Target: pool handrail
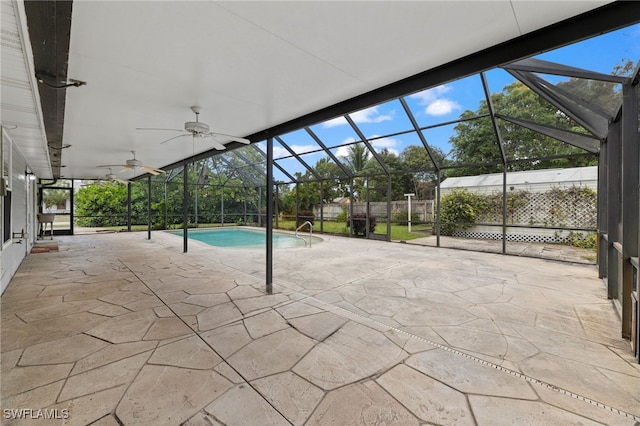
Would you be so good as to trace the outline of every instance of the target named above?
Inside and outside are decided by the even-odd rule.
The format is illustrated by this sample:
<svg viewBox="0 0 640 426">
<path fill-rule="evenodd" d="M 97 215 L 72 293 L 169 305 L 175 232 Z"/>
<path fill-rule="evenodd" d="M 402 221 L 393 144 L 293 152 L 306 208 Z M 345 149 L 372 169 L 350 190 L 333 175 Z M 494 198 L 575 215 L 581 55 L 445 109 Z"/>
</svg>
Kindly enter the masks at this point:
<svg viewBox="0 0 640 426">
<path fill-rule="evenodd" d="M 296 238 L 301 238 L 305 243 L 305 247 L 307 247 L 307 242 L 303 236 L 298 235 L 298 231 L 302 228 L 307 225 L 309 226 L 309 236 L 308 247 L 311 248 L 312 234 L 312 230 L 313 224 L 309 221 L 305 221 L 305 222 L 296 228 L 295 233 Z"/>
</svg>

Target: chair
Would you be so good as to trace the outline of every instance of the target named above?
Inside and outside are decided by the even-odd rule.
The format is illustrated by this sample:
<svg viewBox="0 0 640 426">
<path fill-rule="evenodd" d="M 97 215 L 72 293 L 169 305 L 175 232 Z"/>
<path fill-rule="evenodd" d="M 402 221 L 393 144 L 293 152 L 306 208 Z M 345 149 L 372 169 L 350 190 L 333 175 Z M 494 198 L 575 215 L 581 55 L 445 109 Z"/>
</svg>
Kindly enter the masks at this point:
<svg viewBox="0 0 640 426">
<path fill-rule="evenodd" d="M 53 223 L 55 219 L 55 214 L 51 213 L 43 214 L 45 213 L 40 213 L 36 215 L 40 226 L 39 235 L 39 239 L 43 239 L 47 229 L 47 224 L 49 224 L 49 229 L 51 241 L 53 238 Z"/>
</svg>

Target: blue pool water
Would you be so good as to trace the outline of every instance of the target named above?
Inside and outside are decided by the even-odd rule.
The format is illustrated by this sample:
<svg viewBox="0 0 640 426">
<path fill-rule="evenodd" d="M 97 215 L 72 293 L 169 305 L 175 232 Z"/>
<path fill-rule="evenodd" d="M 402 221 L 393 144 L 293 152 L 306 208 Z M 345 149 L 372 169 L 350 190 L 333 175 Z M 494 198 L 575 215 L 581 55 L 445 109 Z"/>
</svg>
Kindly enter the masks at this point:
<svg viewBox="0 0 640 426">
<path fill-rule="evenodd" d="M 242 228 L 221 228 L 219 229 L 201 229 L 188 231 L 188 238 L 200 241 L 212 246 L 223 247 L 264 247 L 266 243 L 266 232 L 262 230 L 258 230 Z M 297 247 L 306 245 L 303 240 L 293 235 L 273 232 L 273 247 L 278 248 Z M 323 240 L 317 237 L 313 237 L 312 245 Z M 171 233 L 181 236 L 183 235 L 183 231 L 175 231 Z M 308 240 L 308 235 L 303 236 Z"/>
</svg>

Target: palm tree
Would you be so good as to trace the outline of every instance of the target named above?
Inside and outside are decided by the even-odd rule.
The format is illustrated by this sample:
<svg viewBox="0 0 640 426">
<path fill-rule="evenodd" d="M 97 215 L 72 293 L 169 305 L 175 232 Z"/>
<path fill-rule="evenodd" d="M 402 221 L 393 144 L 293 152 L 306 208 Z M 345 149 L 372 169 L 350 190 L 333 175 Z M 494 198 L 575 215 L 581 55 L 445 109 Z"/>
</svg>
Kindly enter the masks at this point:
<svg viewBox="0 0 640 426">
<path fill-rule="evenodd" d="M 361 174 L 364 170 L 370 158 L 370 153 L 367 147 L 362 143 L 357 143 L 348 147 L 348 154 L 345 160 L 353 173 L 355 175 Z M 365 185 L 363 177 L 355 177 L 352 190 L 354 194 L 354 198 L 358 201 L 363 201 L 365 194 Z"/>
<path fill-rule="evenodd" d="M 346 158 L 346 161 L 354 174 L 357 174 L 363 170 L 366 164 L 369 159 L 370 154 L 366 146 L 362 143 L 358 143 L 348 147 L 348 154 Z"/>
</svg>

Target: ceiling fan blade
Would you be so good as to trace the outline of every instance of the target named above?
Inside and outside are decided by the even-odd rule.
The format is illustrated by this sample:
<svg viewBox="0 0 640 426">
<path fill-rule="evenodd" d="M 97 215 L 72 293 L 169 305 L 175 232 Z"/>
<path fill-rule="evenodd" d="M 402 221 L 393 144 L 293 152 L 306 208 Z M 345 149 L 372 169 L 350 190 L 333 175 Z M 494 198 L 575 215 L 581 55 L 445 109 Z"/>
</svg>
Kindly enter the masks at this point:
<svg viewBox="0 0 640 426">
<path fill-rule="evenodd" d="M 118 167 L 127 167 L 127 165 L 119 164 L 115 165 L 99 165 L 95 167 L 99 168 L 103 168 Z"/>
<path fill-rule="evenodd" d="M 251 141 L 245 138 L 237 137 L 238 136 L 229 135 L 215 132 L 211 132 L 207 134 L 214 137 L 218 136 L 228 138 L 241 143 L 245 144 L 249 144 L 252 142 Z"/>
<path fill-rule="evenodd" d="M 197 137 L 201 139 L 203 139 L 207 138 L 216 150 L 225 150 L 226 148 L 225 146 L 214 138 L 211 133 L 204 133 L 200 134 L 194 135 L 194 140 L 196 136 Z"/>
<path fill-rule="evenodd" d="M 164 141 L 159 144 L 163 144 L 175 139 L 186 136 L 192 136 L 188 133 L 183 133 L 183 134 L 176 136 L 175 136 Z"/>
<path fill-rule="evenodd" d="M 114 181 L 124 184 L 128 184 L 131 183 L 127 180 L 116 178 L 115 177 Z"/>
<path fill-rule="evenodd" d="M 143 130 L 162 131 L 171 131 L 184 132 L 184 129 L 177 129 L 159 128 L 136 128 L 136 130 Z"/>
<path fill-rule="evenodd" d="M 162 173 L 165 173 L 165 171 L 160 169 L 156 169 L 151 167 L 145 166 L 141 166 L 140 168 L 144 171 L 150 174 L 154 175 L 158 175 Z"/>
<path fill-rule="evenodd" d="M 226 148 L 223 144 L 212 138 L 211 137 L 211 142 L 213 146 L 216 150 L 225 150 Z"/>
</svg>

